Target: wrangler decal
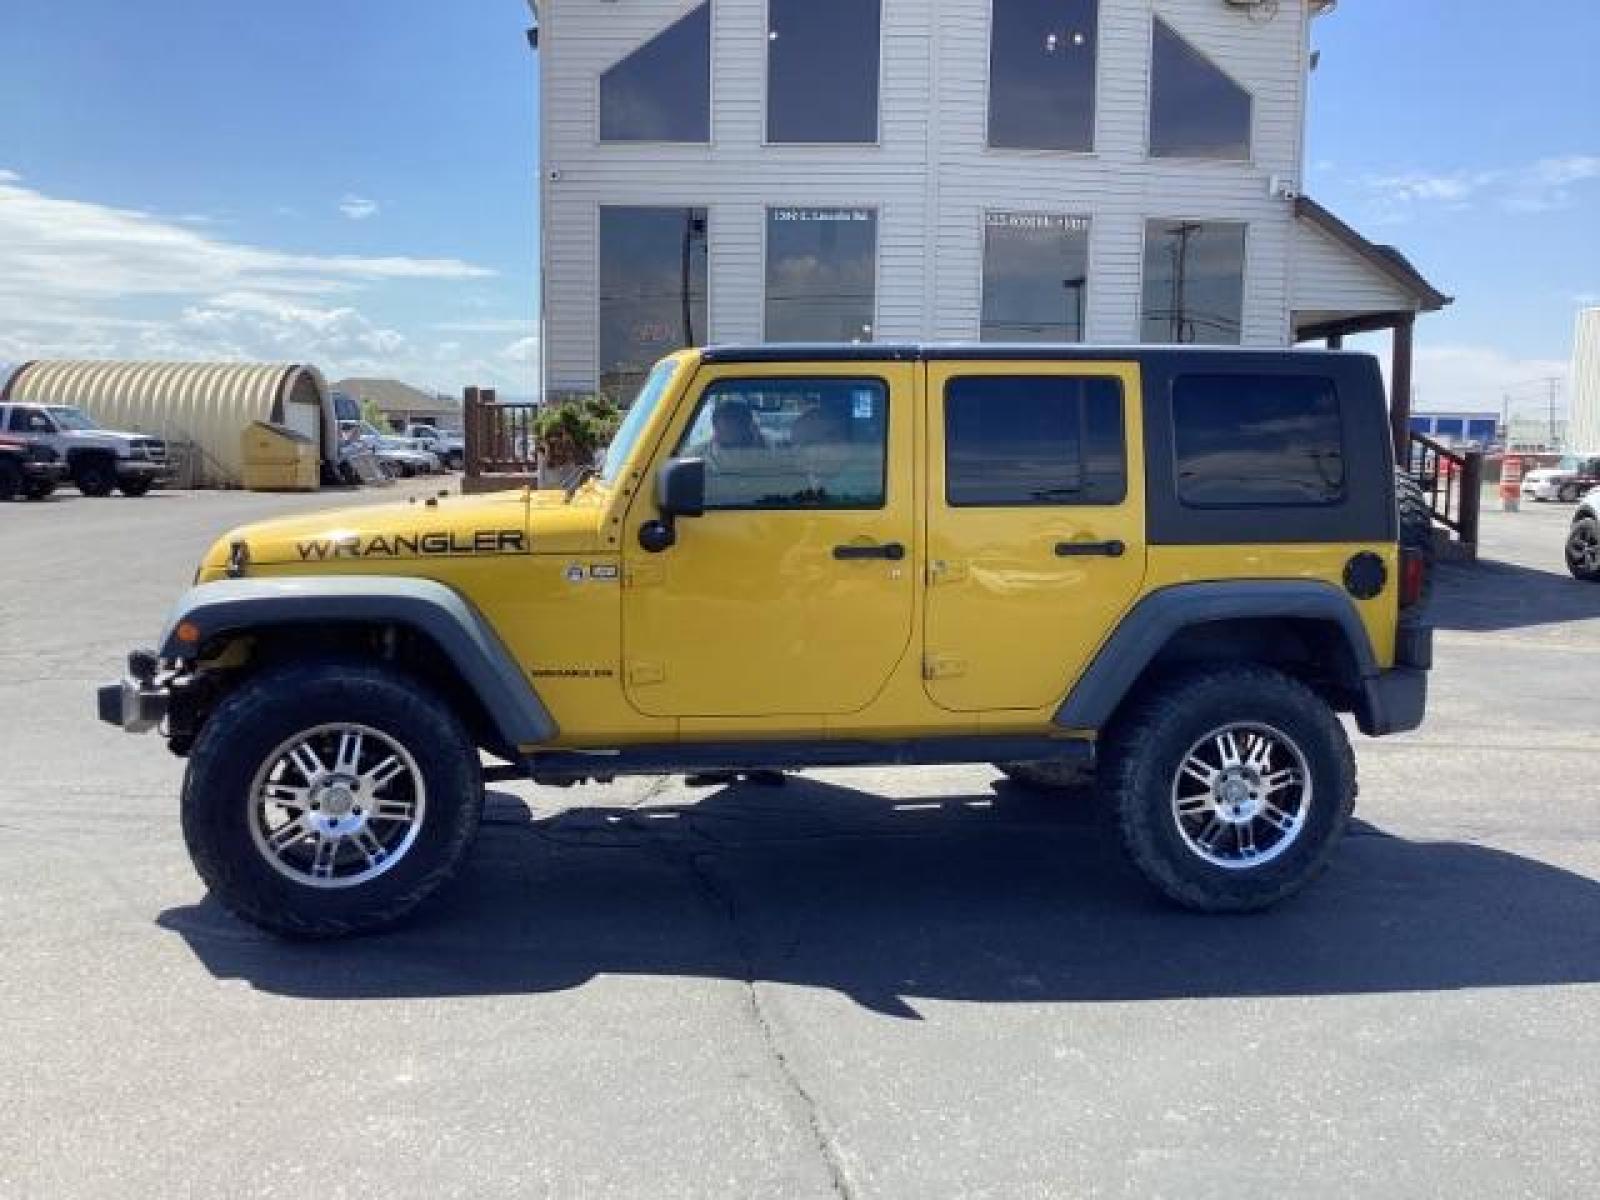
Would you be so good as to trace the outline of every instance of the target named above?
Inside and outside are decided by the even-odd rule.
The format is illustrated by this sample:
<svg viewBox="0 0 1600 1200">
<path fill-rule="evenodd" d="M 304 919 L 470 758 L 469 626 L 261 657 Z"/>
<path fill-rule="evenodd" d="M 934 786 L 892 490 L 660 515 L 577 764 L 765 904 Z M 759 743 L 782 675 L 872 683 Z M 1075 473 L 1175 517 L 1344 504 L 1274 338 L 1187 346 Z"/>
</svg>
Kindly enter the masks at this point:
<svg viewBox="0 0 1600 1200">
<path fill-rule="evenodd" d="M 303 541 L 295 544 L 301 561 L 318 561 L 349 558 L 525 555 L 529 553 L 525 533 L 519 530 L 480 530 L 467 534 L 456 532 L 428 532 L 417 534 L 378 535 L 367 538 L 357 535 Z"/>
</svg>

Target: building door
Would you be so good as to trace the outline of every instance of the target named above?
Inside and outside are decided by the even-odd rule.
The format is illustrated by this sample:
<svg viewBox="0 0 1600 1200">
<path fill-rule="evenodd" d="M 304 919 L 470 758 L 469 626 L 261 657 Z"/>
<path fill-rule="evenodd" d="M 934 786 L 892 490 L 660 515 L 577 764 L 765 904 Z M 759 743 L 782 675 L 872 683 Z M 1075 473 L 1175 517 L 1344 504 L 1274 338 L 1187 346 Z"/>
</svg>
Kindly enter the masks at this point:
<svg viewBox="0 0 1600 1200">
<path fill-rule="evenodd" d="M 965 364 L 934 361 L 928 375 L 928 582 L 924 658 L 925 687 L 936 705 L 955 711 L 1035 710 L 1058 702 L 1140 591 L 1145 569 L 1141 416 L 1138 366 L 1097 362 L 989 362 Z"/>
<path fill-rule="evenodd" d="M 630 703 L 650 716 L 791 717 L 793 730 L 820 728 L 822 715 L 856 712 L 871 703 L 910 648 L 915 599 L 913 446 L 915 367 L 906 363 L 854 362 L 786 368 L 736 364 L 701 372 L 690 391 L 699 393 L 665 439 L 676 455 L 706 461 L 706 513 L 678 521 L 676 545 L 654 555 L 639 548 L 638 526 L 655 515 L 651 505 L 635 503 L 625 533 L 624 667 Z"/>
</svg>

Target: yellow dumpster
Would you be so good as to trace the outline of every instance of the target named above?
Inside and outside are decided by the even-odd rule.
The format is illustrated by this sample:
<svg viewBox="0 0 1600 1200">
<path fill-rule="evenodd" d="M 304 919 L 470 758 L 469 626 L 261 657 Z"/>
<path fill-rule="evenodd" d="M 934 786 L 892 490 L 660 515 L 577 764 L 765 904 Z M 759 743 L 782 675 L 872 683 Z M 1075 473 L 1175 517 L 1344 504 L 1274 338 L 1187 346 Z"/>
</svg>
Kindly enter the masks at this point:
<svg viewBox="0 0 1600 1200">
<path fill-rule="evenodd" d="M 254 491 L 314 491 L 319 485 L 320 455 L 316 443 L 304 434 L 281 425 L 258 421 L 253 423 L 242 433 L 243 482 L 246 489 Z"/>
</svg>

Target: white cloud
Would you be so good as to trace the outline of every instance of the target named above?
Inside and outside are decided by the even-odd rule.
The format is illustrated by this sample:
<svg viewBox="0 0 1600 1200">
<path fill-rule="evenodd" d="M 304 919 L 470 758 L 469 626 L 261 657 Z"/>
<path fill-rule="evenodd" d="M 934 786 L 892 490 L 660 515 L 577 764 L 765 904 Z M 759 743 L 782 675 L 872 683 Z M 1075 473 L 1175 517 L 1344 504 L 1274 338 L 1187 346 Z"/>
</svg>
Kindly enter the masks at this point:
<svg viewBox="0 0 1600 1200">
<path fill-rule="evenodd" d="M 20 182 L 21 178 L 18 174 L 11 170 L 0 169 L 0 183 L 13 183 Z"/>
<path fill-rule="evenodd" d="M 432 328 L 440 332 L 455 333 L 489 333 L 493 334 L 514 333 L 523 333 L 535 326 L 535 317 L 521 317 L 491 318 L 444 321 L 435 323 Z"/>
<path fill-rule="evenodd" d="M 346 194 L 339 203 L 339 210 L 344 216 L 353 221 L 364 221 L 376 215 L 381 211 L 378 203 L 370 199 L 354 194 Z"/>
<path fill-rule="evenodd" d="M 525 365 L 534 365 L 538 362 L 539 346 L 539 338 L 535 335 L 521 338 L 504 347 L 499 355 L 504 361 Z"/>
<path fill-rule="evenodd" d="M 1600 155 L 1574 154 L 1543 159 L 1516 167 L 1445 172 L 1413 171 L 1384 175 L 1367 175 L 1360 181 L 1375 196 L 1389 219 L 1406 219 L 1417 207 L 1439 205 L 1460 209 L 1486 202 L 1507 211 L 1522 213 L 1544 212 L 1569 207 L 1576 202 L 1575 187 L 1600 178 Z"/>
<path fill-rule="evenodd" d="M 1413 373 L 1416 405 L 1419 410 L 1450 411 L 1462 410 L 1499 411 L 1509 395 L 1514 412 L 1543 402 L 1548 394 L 1548 379 L 1566 380 L 1570 365 L 1564 360 L 1517 356 L 1500 350 L 1474 345 L 1430 344 L 1421 339 L 1415 351 Z M 1390 373 L 1389 342 L 1387 335 L 1373 335 L 1351 340 L 1349 346 L 1379 355 L 1386 381 Z"/>
</svg>

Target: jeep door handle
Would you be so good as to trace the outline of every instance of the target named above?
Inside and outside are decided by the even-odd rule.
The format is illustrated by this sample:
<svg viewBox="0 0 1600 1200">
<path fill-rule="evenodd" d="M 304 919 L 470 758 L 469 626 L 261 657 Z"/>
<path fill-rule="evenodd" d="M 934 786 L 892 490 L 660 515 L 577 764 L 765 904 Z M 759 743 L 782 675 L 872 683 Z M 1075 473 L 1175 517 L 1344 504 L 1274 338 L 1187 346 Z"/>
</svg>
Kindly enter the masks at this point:
<svg viewBox="0 0 1600 1200">
<path fill-rule="evenodd" d="M 833 548 L 833 557 L 838 560 L 856 560 L 879 559 L 894 561 L 904 560 L 906 554 L 905 547 L 897 541 L 879 545 L 862 545 L 852 544 L 838 545 Z"/>
<path fill-rule="evenodd" d="M 1127 548 L 1122 540 L 1110 540 L 1108 541 L 1058 542 L 1055 547 L 1055 554 L 1059 557 L 1100 557 L 1119 558 L 1125 555 Z"/>
</svg>

